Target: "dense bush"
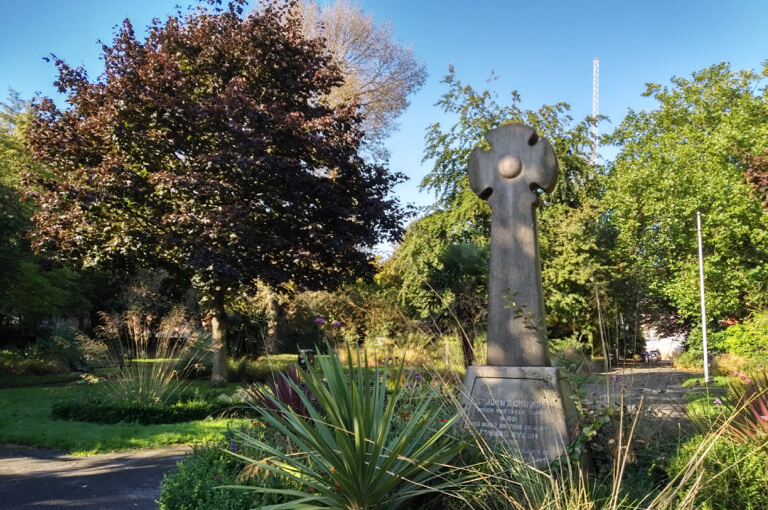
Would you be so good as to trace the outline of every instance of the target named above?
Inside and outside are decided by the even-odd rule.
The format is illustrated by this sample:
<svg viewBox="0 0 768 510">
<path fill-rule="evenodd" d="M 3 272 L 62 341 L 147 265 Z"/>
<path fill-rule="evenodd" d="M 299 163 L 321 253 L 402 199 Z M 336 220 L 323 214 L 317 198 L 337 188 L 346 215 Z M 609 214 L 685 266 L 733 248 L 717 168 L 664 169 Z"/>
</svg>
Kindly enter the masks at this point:
<svg viewBox="0 0 768 510">
<path fill-rule="evenodd" d="M 63 374 L 76 370 L 80 364 L 81 360 L 94 348 L 94 342 L 75 330 L 65 325 L 57 325 L 49 332 L 21 350 L 15 349 L 7 349 L 0 352 L 0 372 L 9 373 L 17 375 L 40 375 Z"/>
<path fill-rule="evenodd" d="M 57 326 L 48 334 L 39 339 L 25 348 L 25 354 L 28 358 L 57 361 L 73 371 L 84 354 L 82 344 L 78 336 L 77 332 L 66 326 Z"/>
<path fill-rule="evenodd" d="M 684 352 L 675 357 L 674 362 L 675 368 L 686 369 L 699 369 L 703 368 L 703 352 L 701 351 L 691 350 Z"/>
<path fill-rule="evenodd" d="M 384 288 L 376 284 L 358 283 L 344 287 L 332 293 L 324 291 L 304 292 L 295 294 L 284 304 L 285 320 L 280 332 L 283 352 L 294 352 L 299 348 L 311 348 L 328 340 L 334 342 L 346 341 L 350 342 L 371 341 L 378 338 L 391 337 L 403 337 L 418 330 L 418 321 L 407 318 L 398 305 L 396 292 Z M 318 324 L 316 318 L 324 318 L 325 324 Z"/>
<path fill-rule="evenodd" d="M 696 469 L 697 473 L 703 477 L 698 484 L 697 508 L 708 510 L 764 510 L 768 507 L 768 448 L 765 443 L 766 436 L 751 441 L 733 442 L 722 438 L 716 441 Z M 670 475 L 676 475 L 685 469 L 689 461 L 697 452 L 702 441 L 702 437 L 696 437 L 683 445 L 670 465 Z M 692 483 L 697 477 L 692 477 Z"/>
<path fill-rule="evenodd" d="M 768 312 L 763 312 L 744 322 L 730 325 L 724 329 L 714 328 L 707 331 L 708 351 L 718 353 L 729 353 L 749 357 L 757 355 L 768 355 Z M 686 340 L 686 344 L 690 350 L 703 351 L 702 331 L 700 327 L 696 327 L 691 332 Z"/>
<path fill-rule="evenodd" d="M 740 324 L 736 324 L 731 326 L 726 329 L 727 336 L 726 341 L 728 352 L 738 355 L 747 356 L 752 356 L 756 354 L 768 354 L 768 321 L 762 320 L 755 320 Z"/>
<path fill-rule="evenodd" d="M 300 489 L 300 484 L 267 472 L 251 469 L 242 461 L 230 453 L 234 450 L 239 454 L 256 455 L 244 445 L 234 442 L 230 433 L 221 442 L 194 447 L 193 453 L 163 478 L 159 502 L 161 510 L 246 510 L 286 501 L 281 495 L 259 493 L 248 490 L 225 488 L 221 487 L 238 484 L 243 488 L 254 486 L 266 488 Z M 242 432 L 259 437 L 277 447 L 286 447 L 285 439 L 278 434 L 261 426 L 261 422 L 255 422 L 251 430 Z"/>
<path fill-rule="evenodd" d="M 726 329 L 720 329 L 720 327 L 708 327 L 707 336 L 707 346 L 709 352 L 718 353 L 723 353 L 728 352 L 727 339 L 728 334 Z M 696 325 L 690 332 L 685 340 L 685 344 L 688 351 L 703 352 L 703 333 L 700 325 Z"/>
<path fill-rule="evenodd" d="M 58 361 L 50 359 L 40 359 L 26 356 L 25 354 L 17 350 L 2 350 L 0 353 L 0 373 L 4 373 L 18 375 L 39 375 L 62 374 L 69 371 L 68 367 L 64 364 Z"/>
<path fill-rule="evenodd" d="M 284 370 L 289 365 L 295 363 L 298 359 L 298 354 L 294 355 L 284 355 L 272 356 L 268 359 L 264 358 L 260 358 L 255 360 L 247 357 L 233 359 L 229 358 L 229 383 L 247 383 L 266 382 L 270 380 L 273 372 Z"/>
<path fill-rule="evenodd" d="M 224 442 L 220 445 L 196 446 L 191 455 L 165 476 L 161 486 L 161 493 L 158 503 L 161 510 L 247 510 L 254 507 L 254 493 L 247 491 L 222 490 L 218 487 L 235 483 L 243 466 L 239 460 L 222 449 Z"/>
<path fill-rule="evenodd" d="M 96 423 L 101 424 L 113 424 L 122 422 L 133 423 L 139 423 L 143 425 L 177 423 L 204 419 L 210 416 L 216 416 L 233 412 L 231 403 L 221 402 L 214 402 L 198 399 L 177 402 L 173 404 L 156 404 L 133 401 L 110 401 L 98 399 L 82 399 L 57 402 L 52 406 L 52 417 L 55 419 Z"/>
</svg>

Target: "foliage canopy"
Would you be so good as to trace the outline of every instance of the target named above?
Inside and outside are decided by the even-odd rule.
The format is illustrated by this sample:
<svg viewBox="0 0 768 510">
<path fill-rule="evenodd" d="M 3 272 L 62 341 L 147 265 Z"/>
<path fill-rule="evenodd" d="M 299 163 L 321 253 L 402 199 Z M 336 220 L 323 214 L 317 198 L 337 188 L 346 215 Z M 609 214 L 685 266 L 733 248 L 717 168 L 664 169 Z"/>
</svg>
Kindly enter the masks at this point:
<svg viewBox="0 0 768 510">
<path fill-rule="evenodd" d="M 560 162 L 561 175 L 554 193 L 541 195 L 539 230 L 541 242 L 543 276 L 548 310 L 552 310 L 547 323 L 559 333 L 569 335 L 568 328 L 580 323 L 585 331 L 589 329 L 591 279 L 602 267 L 596 256 L 596 220 L 600 213 L 596 199 L 601 189 L 599 176 L 589 161 L 590 142 L 589 129 L 594 119 L 586 118 L 574 125 L 567 103 L 545 105 L 535 111 L 519 107 L 520 97 L 516 91 L 511 92 L 511 104 L 500 104 L 495 94 L 488 90 L 480 91 L 457 79 L 454 69 L 450 67 L 443 81 L 449 87 L 436 104 L 455 122 L 447 127 L 438 122 L 427 129 L 424 159 L 432 162 L 433 168 L 421 183 L 422 188 L 435 192 L 437 200 L 424 216 L 410 226 L 392 261 L 387 266 L 385 270 L 400 274 L 402 283 L 400 295 L 402 302 L 424 312 L 428 307 L 420 297 L 423 281 L 433 268 L 442 268 L 438 256 L 448 245 L 466 243 L 488 244 L 490 232 L 490 210 L 485 202 L 476 196 L 469 187 L 467 168 L 470 153 L 477 146 L 485 146 L 484 134 L 502 124 L 517 122 L 528 124 L 551 141 Z"/>
<path fill-rule="evenodd" d="M 724 62 L 694 73 L 690 79 L 675 77 L 669 87 L 649 83 L 645 94 L 658 103 L 651 111 L 631 111 L 607 140 L 621 149 L 610 169 L 605 201 L 609 210 L 608 219 L 616 235 L 616 260 L 648 289 L 654 300 L 671 305 L 685 318 L 697 317 L 699 310 L 696 211 L 701 211 L 703 232 L 708 316 L 715 320 L 732 316 L 743 317 L 768 304 L 768 229 L 768 220 L 759 198 L 751 195 L 742 161 L 744 152 L 759 153 L 768 145 L 768 106 L 765 93 L 758 94 L 759 84 L 768 74 L 768 67 L 761 72 L 734 71 Z"/>
<path fill-rule="evenodd" d="M 321 40 L 304 38 L 300 21 L 287 6 L 269 5 L 244 17 L 240 2 L 212 12 L 203 8 L 153 23 L 145 41 L 139 41 L 127 19 L 111 44 L 102 46 L 106 72 L 96 81 L 89 81 L 86 71 L 53 57 L 60 74 L 56 86 L 67 95 L 68 109 L 61 110 L 47 97 L 37 103 L 27 140 L 36 158 L 54 173 L 52 178 L 36 177 L 43 190 L 29 189 L 41 208 L 34 214 L 33 246 L 40 251 L 93 264 L 142 265 L 165 268 L 190 279 L 209 301 L 214 321 L 214 346 L 224 326 L 223 298 L 228 291 L 257 278 L 272 285 L 289 282 L 305 288 L 333 287 L 352 277 L 373 275 L 371 247 L 383 240 L 396 240 L 400 233 L 399 205 L 387 195 L 400 178 L 378 165 L 368 164 L 359 153 L 363 137 L 356 103 L 329 106 L 319 99 L 342 81 L 342 75 L 326 54 Z"/>
</svg>

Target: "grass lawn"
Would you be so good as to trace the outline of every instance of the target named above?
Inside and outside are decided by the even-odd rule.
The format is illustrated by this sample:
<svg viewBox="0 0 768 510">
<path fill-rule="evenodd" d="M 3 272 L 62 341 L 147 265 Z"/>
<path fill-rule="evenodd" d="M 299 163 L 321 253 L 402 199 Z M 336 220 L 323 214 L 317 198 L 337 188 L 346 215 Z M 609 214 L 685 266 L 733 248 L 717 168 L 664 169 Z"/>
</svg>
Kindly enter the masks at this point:
<svg viewBox="0 0 768 510">
<path fill-rule="evenodd" d="M 55 420 L 51 418 L 51 407 L 56 400 L 84 397 L 87 392 L 93 392 L 95 388 L 85 385 L 70 385 L 66 386 L 31 387 L 0 389 L 0 443 L 26 445 L 61 450 L 74 455 L 84 455 L 184 443 L 202 442 L 219 438 L 228 426 L 248 422 L 242 419 L 210 419 L 177 424 L 153 425 L 144 426 L 132 423 L 123 423 L 112 425 L 100 425 L 89 423 Z M 204 387 L 208 383 L 197 383 Z M 235 385 L 230 385 L 230 389 L 234 390 Z"/>
<path fill-rule="evenodd" d="M 122 423 L 111 425 L 55 420 L 51 419 L 51 408 L 56 401 L 73 400 L 95 395 L 99 388 L 86 384 L 78 384 L 80 374 L 41 376 L 0 374 L 0 444 L 15 444 L 62 450 L 75 455 L 85 455 L 184 443 L 192 443 L 218 440 L 228 427 L 251 422 L 247 419 L 210 419 L 173 424 L 151 425 L 141 425 L 137 423 Z M 236 362 L 230 366 L 230 373 L 241 371 L 240 380 L 266 381 L 273 371 L 283 370 L 298 359 L 295 353 L 261 358 L 255 361 Z M 212 389 L 207 381 L 194 382 L 188 390 L 196 391 L 200 396 L 219 395 L 222 391 Z M 238 385 L 230 384 L 224 393 L 231 395 Z M 101 375 L 108 375 L 111 369 L 96 371 Z M 460 382 L 460 376 L 451 371 L 450 376 Z M 369 361 L 373 364 L 377 358 L 374 353 Z M 428 379 L 431 374 L 430 370 L 425 370 L 424 374 Z"/>
<path fill-rule="evenodd" d="M 697 390 L 688 394 L 687 412 L 689 416 L 694 422 L 698 422 L 702 427 L 711 426 L 716 418 L 723 416 L 728 411 L 721 404 L 723 395 L 731 377 L 723 376 L 717 376 L 712 379 L 708 385 L 702 377 L 694 377 L 687 380 L 683 383 L 683 387 L 690 388 L 697 388 Z"/>
</svg>

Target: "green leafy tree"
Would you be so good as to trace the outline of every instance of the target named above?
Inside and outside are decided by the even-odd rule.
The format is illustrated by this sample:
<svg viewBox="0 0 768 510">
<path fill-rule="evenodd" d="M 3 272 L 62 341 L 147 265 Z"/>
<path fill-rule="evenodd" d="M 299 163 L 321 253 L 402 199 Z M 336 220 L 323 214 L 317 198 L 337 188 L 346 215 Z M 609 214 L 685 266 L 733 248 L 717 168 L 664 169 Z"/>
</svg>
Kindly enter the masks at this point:
<svg viewBox="0 0 768 510">
<path fill-rule="evenodd" d="M 752 185 L 754 194 L 759 198 L 763 200 L 764 208 L 768 209 L 768 149 L 766 149 L 763 156 L 759 156 L 754 154 L 745 153 L 742 163 L 747 167 L 745 178 L 747 182 Z"/>
<path fill-rule="evenodd" d="M 668 86 L 649 84 L 644 95 L 657 101 L 656 107 L 648 111 L 631 112 L 606 140 L 620 148 L 615 162 L 610 165 L 605 202 L 608 208 L 607 216 L 615 233 L 615 255 L 618 265 L 637 279 L 647 297 L 644 307 L 672 310 L 683 321 L 692 322 L 699 313 L 696 210 L 702 214 L 708 317 L 714 320 L 748 315 L 751 307 L 764 308 L 768 294 L 768 218 L 763 211 L 761 199 L 753 196 L 744 178 L 745 168 L 741 161 L 744 152 L 755 153 L 768 145 L 768 105 L 764 94 L 757 94 L 758 85 L 768 74 L 768 67 L 759 73 L 751 71 L 734 71 L 724 62 L 694 73 L 690 79 L 675 77 Z"/>
<path fill-rule="evenodd" d="M 438 258 L 438 265 L 430 267 L 425 283 L 427 300 L 437 314 L 436 321 L 444 331 L 455 331 L 461 340 L 464 366 L 469 367 L 474 363 L 474 346 L 479 327 L 483 327 L 487 312 L 489 246 L 466 243 L 449 245 L 443 249 Z"/>
<path fill-rule="evenodd" d="M 24 201 L 20 183 L 23 173 L 35 167 L 30 151 L 25 147 L 23 135 L 30 118 L 29 103 L 22 100 L 18 93 L 10 90 L 8 103 L 0 103 L 0 324 L 20 326 L 34 333 L 36 324 L 43 318 L 64 315 L 86 316 L 91 304 L 82 288 L 83 275 L 70 268 L 33 254 L 25 235 L 32 225 L 30 218 L 34 212 L 33 203 Z"/>
<path fill-rule="evenodd" d="M 596 257 L 596 225 L 602 211 L 595 200 L 601 189 L 600 179 L 589 161 L 590 144 L 589 131 L 594 119 L 586 118 L 574 125 L 566 103 L 546 105 L 535 111 L 521 108 L 519 94 L 513 90 L 510 104 L 500 104 L 492 91 L 479 91 L 457 79 L 452 66 L 443 80 L 449 89 L 436 104 L 456 122 L 446 128 L 438 122 L 427 128 L 425 158 L 433 163 L 433 168 L 421 183 L 422 189 L 435 192 L 437 200 L 421 219 L 410 226 L 387 269 L 402 274 L 401 301 L 424 314 L 421 286 L 430 267 L 439 265 L 437 257 L 450 244 L 470 242 L 488 244 L 490 232 L 490 210 L 485 202 L 476 196 L 469 187 L 467 168 L 470 152 L 477 146 L 485 146 L 484 133 L 502 124 L 518 122 L 530 125 L 551 142 L 560 162 L 560 177 L 554 193 L 541 195 L 539 230 L 546 306 L 554 311 L 548 318 L 549 327 L 559 335 L 568 336 L 589 328 L 587 319 L 592 291 L 588 283 L 594 273 L 602 267 Z"/>
<path fill-rule="evenodd" d="M 592 342 L 595 321 L 594 280 L 612 281 L 613 277 L 608 269 L 606 254 L 601 248 L 601 225 L 598 220 L 602 209 L 597 200 L 592 199 L 575 208 L 563 203 L 553 203 L 539 214 L 539 230 L 544 233 L 540 238 L 540 254 L 542 262 L 542 277 L 545 296 L 547 326 L 549 338 L 570 338 Z M 607 296 L 601 300 L 608 302 Z"/>
<path fill-rule="evenodd" d="M 401 243 L 397 248 L 393 256 L 383 264 L 382 271 L 389 286 L 397 286 L 397 301 L 409 314 L 417 316 L 426 314 L 429 304 L 424 300 L 423 285 L 427 273 L 431 267 L 438 264 L 438 255 L 448 246 L 453 243 L 473 242 L 487 245 L 489 228 L 473 230 L 463 228 L 462 218 L 469 222 L 476 218 L 475 204 L 470 202 L 468 207 L 434 211 L 413 222 L 408 228 Z"/>
<path fill-rule="evenodd" d="M 383 240 L 394 240 L 400 235 L 399 206 L 387 196 L 399 179 L 383 167 L 366 163 L 359 154 L 364 135 L 355 103 L 330 107 L 319 100 L 343 79 L 327 55 L 321 41 L 303 37 L 300 19 L 291 14 L 291 6 L 269 5 L 244 17 L 242 1 L 221 9 L 200 9 L 152 23 L 146 41 L 139 41 L 127 19 L 110 46 L 103 45 L 105 72 L 99 81 L 90 82 L 85 71 L 53 57 L 59 71 L 58 89 L 67 93 L 68 109 L 60 110 L 49 98 L 38 102 L 27 140 L 35 155 L 55 176 L 40 179 L 43 192 L 30 191 L 41 207 L 34 217 L 33 246 L 40 251 L 94 265 L 159 267 L 188 279 L 197 289 L 210 313 L 214 357 L 212 383 L 226 382 L 227 352 L 225 298 L 241 285 L 249 285 L 257 278 L 273 287 L 288 282 L 301 288 L 331 288 L 353 277 L 373 275 L 371 247 Z"/>
<path fill-rule="evenodd" d="M 30 162 L 29 153 L 25 150 L 21 134 L 25 117 L 25 106 L 18 94 L 11 92 L 8 104 L 0 104 L 0 305 L 3 316 L 15 315 L 12 302 L 13 288 L 18 281 L 19 269 L 26 254 L 24 234 L 30 225 L 31 209 L 20 201 L 19 182 L 22 167 Z"/>
</svg>

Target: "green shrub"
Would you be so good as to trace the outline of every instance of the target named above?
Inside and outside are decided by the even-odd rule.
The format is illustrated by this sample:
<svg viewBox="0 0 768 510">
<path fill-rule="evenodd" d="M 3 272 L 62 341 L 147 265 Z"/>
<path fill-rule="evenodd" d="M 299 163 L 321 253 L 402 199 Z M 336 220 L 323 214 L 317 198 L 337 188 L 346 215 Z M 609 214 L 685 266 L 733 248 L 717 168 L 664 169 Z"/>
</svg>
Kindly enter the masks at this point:
<svg viewBox="0 0 768 510">
<path fill-rule="evenodd" d="M 235 358 L 229 358 L 229 383 L 249 383 L 266 382 L 271 380 L 273 372 L 285 370 L 288 366 L 296 362 L 298 358 L 296 354 L 285 354 L 281 355 L 277 355 L 261 357 L 255 360 L 247 357 Z"/>
<path fill-rule="evenodd" d="M 726 343 L 728 352 L 738 355 L 747 356 L 751 356 L 757 353 L 765 353 L 768 349 L 768 324 L 762 321 L 750 321 L 743 324 L 738 324 L 728 327 L 726 331 L 727 335 Z"/>
<path fill-rule="evenodd" d="M 761 354 L 768 354 L 768 312 L 763 312 L 744 322 L 731 325 L 724 329 L 714 328 L 708 331 L 708 351 L 718 353 L 729 353 L 741 356 L 750 357 Z M 701 352 L 703 348 L 702 333 L 701 328 L 698 326 L 691 331 L 686 342 L 689 349 Z"/>
<path fill-rule="evenodd" d="M 166 474 L 161 485 L 161 494 L 158 501 L 160 510 L 245 510 L 285 502 L 285 498 L 278 494 L 260 493 L 247 489 L 254 487 L 273 489 L 300 489 L 300 484 L 287 478 L 278 476 L 262 470 L 254 470 L 234 454 L 254 456 L 259 454 L 241 443 L 234 442 L 231 429 L 222 441 L 212 444 L 195 446 L 192 453 L 172 471 Z M 258 438 L 278 448 L 284 448 L 287 444 L 285 438 L 275 431 L 264 428 L 260 422 L 255 422 L 248 430 L 240 429 L 240 433 Z M 231 488 L 237 484 L 241 489 Z"/>
<path fill-rule="evenodd" d="M 10 373 L 18 375 L 53 375 L 64 374 L 76 370 L 81 360 L 86 354 L 93 342 L 77 331 L 65 325 L 57 325 L 47 334 L 41 337 L 33 343 L 25 347 L 23 351 L 15 350 L 4 350 L 0 352 L 0 372 Z"/>
<path fill-rule="evenodd" d="M 192 454 L 182 462 L 172 471 L 166 474 L 161 485 L 161 494 L 158 501 L 160 510 L 246 510 L 254 508 L 254 493 L 247 491 L 235 491 L 218 489 L 223 485 L 236 484 L 238 475 L 244 466 L 240 461 L 222 449 L 223 445 L 195 446 Z"/>
<path fill-rule="evenodd" d="M 708 327 L 707 336 L 708 351 L 714 353 L 721 353 L 728 352 L 727 339 L 728 336 L 727 329 L 720 329 L 721 325 L 714 327 Z M 700 325 L 696 325 L 690 332 L 685 341 L 685 345 L 689 351 L 699 352 L 703 352 L 703 333 Z"/>
<path fill-rule="evenodd" d="M 703 352 L 701 351 L 691 350 L 684 352 L 675 357 L 674 362 L 675 368 L 684 369 L 696 369 L 703 368 Z"/>
<path fill-rule="evenodd" d="M 45 360 L 52 360 L 60 362 L 71 370 L 75 370 L 82 359 L 86 354 L 86 347 L 89 341 L 82 334 L 66 325 L 56 325 L 50 332 L 25 349 L 25 354 L 30 358 Z"/>
<path fill-rule="evenodd" d="M 249 358 L 245 357 L 236 358 L 228 357 L 228 378 L 229 382 L 246 382 L 248 377 L 247 375 L 251 361 Z"/>
<path fill-rule="evenodd" d="M 25 356 L 22 352 L 15 350 L 4 350 L 0 352 L 0 373 L 30 376 L 55 375 L 60 375 L 69 372 L 69 368 L 64 364 L 58 361 L 51 359 L 40 359 Z"/>
<path fill-rule="evenodd" d="M 28 386 L 37 386 L 57 384 L 72 382 L 76 382 L 81 375 L 77 373 L 55 374 L 31 375 L 22 374 L 18 375 L 12 373 L 4 372 L 0 365 L 0 388 L 16 388 Z"/>
<path fill-rule="evenodd" d="M 709 510 L 765 510 L 768 506 L 768 450 L 765 436 L 755 440 L 735 442 L 721 438 L 714 442 L 711 448 L 696 469 L 702 478 L 698 485 L 698 493 L 696 497 L 697 508 Z M 686 468 L 691 457 L 696 455 L 702 441 L 700 436 L 685 443 L 670 464 L 670 475 L 674 476 Z M 690 483 L 694 485 L 695 475 Z"/>
<path fill-rule="evenodd" d="M 231 412 L 231 404 L 227 403 L 214 402 L 198 399 L 183 401 L 172 404 L 151 403 L 132 401 L 110 401 L 98 399 L 82 399 L 57 402 L 53 404 L 51 413 L 53 419 L 87 422 L 102 424 L 113 424 L 122 422 L 131 423 L 139 423 L 143 425 L 179 423 L 203 419 Z"/>
</svg>

